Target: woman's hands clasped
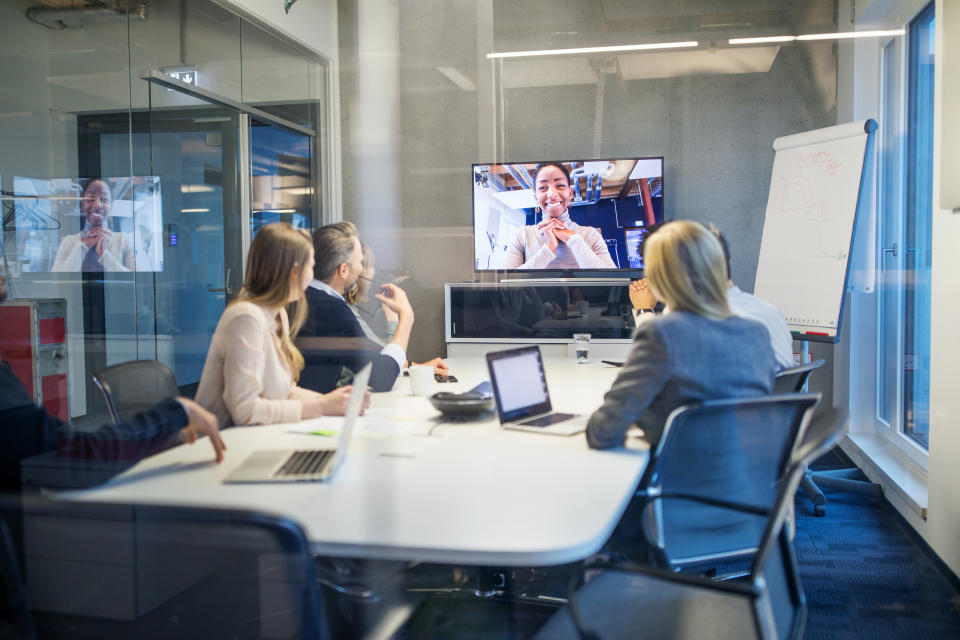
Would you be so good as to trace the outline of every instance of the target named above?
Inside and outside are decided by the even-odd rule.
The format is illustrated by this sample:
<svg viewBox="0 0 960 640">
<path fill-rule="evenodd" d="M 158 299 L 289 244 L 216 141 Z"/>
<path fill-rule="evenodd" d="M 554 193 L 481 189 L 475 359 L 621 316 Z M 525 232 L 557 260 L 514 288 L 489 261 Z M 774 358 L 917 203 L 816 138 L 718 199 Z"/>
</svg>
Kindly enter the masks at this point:
<svg viewBox="0 0 960 640">
<path fill-rule="evenodd" d="M 555 253 L 560 243 L 566 243 L 571 239 L 574 234 L 572 230 L 568 229 L 562 221 L 556 218 L 549 218 L 542 221 L 537 225 L 537 229 L 541 231 L 545 242 L 550 250 Z"/>
</svg>

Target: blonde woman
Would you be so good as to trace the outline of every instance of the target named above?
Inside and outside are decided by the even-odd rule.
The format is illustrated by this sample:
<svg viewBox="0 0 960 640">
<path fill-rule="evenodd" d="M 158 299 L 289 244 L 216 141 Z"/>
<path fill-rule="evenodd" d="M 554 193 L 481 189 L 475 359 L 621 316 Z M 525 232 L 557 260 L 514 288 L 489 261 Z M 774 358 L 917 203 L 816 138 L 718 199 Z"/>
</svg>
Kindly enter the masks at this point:
<svg viewBox="0 0 960 640">
<path fill-rule="evenodd" d="M 221 426 L 266 424 L 297 421 L 324 415 L 343 415 L 351 388 L 344 387 L 322 394 L 300 388 L 295 384 L 304 365 L 304 358 L 292 342 L 306 314 L 304 291 L 313 277 L 314 251 L 310 237 L 287 223 L 266 224 L 257 234 L 250 247 L 244 287 L 239 297 L 226 308 L 216 328 L 200 380 L 196 401 L 215 415 Z M 294 308 L 292 322 L 288 318 L 287 307 Z"/>
<path fill-rule="evenodd" d="M 692 221 L 676 221 L 665 224 L 647 238 L 644 249 L 647 280 L 654 296 L 667 305 L 667 312 L 641 325 L 636 332 L 631 353 L 600 408 L 590 418 L 587 430 L 588 444 L 595 449 L 621 445 L 630 426 L 635 423 L 642 428 L 652 447 L 657 443 L 669 412 L 683 404 L 711 398 L 763 395 L 771 392 L 777 365 L 766 328 L 762 324 L 732 315 L 727 302 L 727 274 L 724 254 L 718 238 L 704 226 Z"/>
</svg>

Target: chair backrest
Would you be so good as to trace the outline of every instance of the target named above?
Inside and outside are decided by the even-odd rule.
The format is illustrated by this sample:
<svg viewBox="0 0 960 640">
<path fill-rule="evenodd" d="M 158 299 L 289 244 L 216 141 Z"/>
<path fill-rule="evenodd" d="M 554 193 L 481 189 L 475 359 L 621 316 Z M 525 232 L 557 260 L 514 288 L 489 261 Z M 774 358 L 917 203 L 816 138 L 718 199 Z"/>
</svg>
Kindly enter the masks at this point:
<svg viewBox="0 0 960 640">
<path fill-rule="evenodd" d="M 777 498 L 767 518 L 765 528 L 752 564 L 750 577 L 757 595 L 755 614 L 763 638 L 797 638 L 801 636 L 806 610 L 805 599 L 798 575 L 792 544 L 786 524 L 790 507 L 808 464 L 831 448 L 843 431 L 847 416 L 844 410 L 830 409 L 811 421 L 791 455 L 787 470 L 778 484 Z"/>
<path fill-rule="evenodd" d="M 739 579 L 720 581 L 643 565 L 591 564 L 592 580 L 582 587 L 580 577 L 571 582 L 577 589 L 570 597 L 568 607 L 554 615 L 535 638 L 579 638 L 613 640 L 639 637 L 680 639 L 725 638 L 769 640 L 802 638 L 806 614 L 806 603 L 786 525 L 789 509 L 808 462 L 823 453 L 842 433 L 846 414 L 831 409 L 810 422 L 785 464 L 785 470 L 775 483 L 773 503 L 762 509 L 730 501 L 707 501 L 711 505 L 738 513 L 758 521 L 760 534 L 754 545 L 757 551 L 751 563 L 749 574 Z"/>
<path fill-rule="evenodd" d="M 786 393 L 803 392 L 810 375 L 816 369 L 824 365 L 825 361 L 821 359 L 809 363 L 782 370 L 776 376 L 774 384 L 773 393 L 777 394 Z"/>
<path fill-rule="evenodd" d="M 288 519 L 254 512 L 150 505 L 91 503 L 30 498 L 23 501 L 22 518 L 23 525 L 22 558 L 24 577 L 33 615 L 44 612 L 67 615 L 83 628 L 80 634 L 122 637 L 272 637 L 321 639 L 329 636 L 323 603 L 317 592 L 314 561 L 302 528 Z M 5 521 L 15 510 L 7 503 L 0 505 L 0 513 Z"/>
<path fill-rule="evenodd" d="M 752 555 L 762 528 L 762 521 L 705 503 L 710 500 L 730 502 L 767 510 L 774 504 L 778 482 L 786 470 L 794 450 L 820 399 L 820 394 L 789 394 L 772 396 L 708 401 L 678 408 L 669 416 L 659 443 L 641 483 L 647 501 L 643 521 L 645 535 L 662 565 L 677 568 Z"/>
<path fill-rule="evenodd" d="M 116 364 L 95 372 L 92 377 L 103 395 L 114 422 L 119 422 L 150 408 L 166 398 L 179 395 L 179 390 L 174 376 L 170 369 L 162 363 L 150 360 L 139 360 Z"/>
</svg>

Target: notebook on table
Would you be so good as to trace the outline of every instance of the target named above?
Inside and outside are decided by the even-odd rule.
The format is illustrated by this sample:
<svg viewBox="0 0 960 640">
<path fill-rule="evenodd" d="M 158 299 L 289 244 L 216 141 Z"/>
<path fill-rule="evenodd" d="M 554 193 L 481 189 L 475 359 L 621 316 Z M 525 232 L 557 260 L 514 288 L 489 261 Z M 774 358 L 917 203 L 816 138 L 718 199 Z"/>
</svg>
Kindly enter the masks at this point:
<svg viewBox="0 0 960 640">
<path fill-rule="evenodd" d="M 553 412 L 539 347 L 531 346 L 486 354 L 487 366 L 501 425 L 506 428 L 557 435 L 571 435 L 585 430 L 588 417 L 576 414 Z"/>
<path fill-rule="evenodd" d="M 307 482 L 326 481 L 332 479 L 344 461 L 356 422 L 361 410 L 372 367 L 368 362 L 354 377 L 350 396 L 342 428 L 338 437 L 335 449 L 271 450 L 256 451 L 249 456 L 240 465 L 224 478 L 223 483 Z"/>
</svg>

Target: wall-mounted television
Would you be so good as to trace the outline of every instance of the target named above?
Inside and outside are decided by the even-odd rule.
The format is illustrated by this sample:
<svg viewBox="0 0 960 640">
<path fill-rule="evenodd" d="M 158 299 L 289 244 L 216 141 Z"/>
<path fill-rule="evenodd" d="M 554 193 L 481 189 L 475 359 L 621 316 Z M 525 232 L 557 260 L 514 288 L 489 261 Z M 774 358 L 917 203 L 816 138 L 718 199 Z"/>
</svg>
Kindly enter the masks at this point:
<svg viewBox="0 0 960 640">
<path fill-rule="evenodd" d="M 636 157 L 604 160 L 572 160 L 472 165 L 474 231 L 474 266 L 477 271 L 526 271 L 560 273 L 581 271 L 642 270 L 642 244 L 649 228 L 663 222 L 663 157 Z"/>
</svg>

